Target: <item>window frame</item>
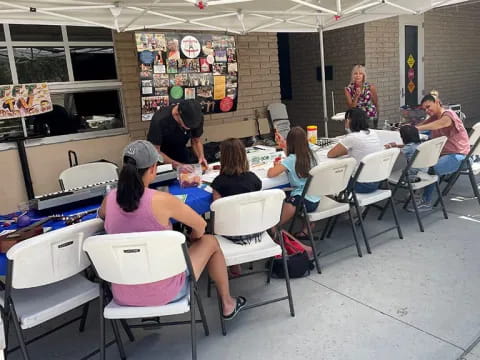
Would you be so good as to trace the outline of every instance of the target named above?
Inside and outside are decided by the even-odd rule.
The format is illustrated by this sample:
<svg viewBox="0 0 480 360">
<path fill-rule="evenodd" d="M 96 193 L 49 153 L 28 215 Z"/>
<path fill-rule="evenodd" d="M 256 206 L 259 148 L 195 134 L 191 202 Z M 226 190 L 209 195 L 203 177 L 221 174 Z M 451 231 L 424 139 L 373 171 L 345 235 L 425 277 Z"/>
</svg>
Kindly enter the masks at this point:
<svg viewBox="0 0 480 360">
<path fill-rule="evenodd" d="M 18 75 L 15 62 L 14 53 L 14 47 L 63 47 L 65 50 L 65 56 L 67 69 L 68 81 L 64 82 L 48 82 L 49 89 L 52 94 L 61 94 L 79 92 L 86 92 L 102 90 L 115 90 L 119 92 L 120 109 L 123 123 L 122 127 L 114 129 L 94 131 L 77 134 L 72 134 L 32 139 L 26 139 L 26 145 L 30 146 L 84 139 L 123 134 L 128 133 L 127 125 L 125 115 L 126 113 L 123 98 L 123 84 L 118 78 L 119 73 L 116 49 L 114 45 L 113 34 L 112 35 L 112 41 L 68 41 L 67 25 L 60 25 L 62 34 L 63 41 L 12 41 L 9 24 L 2 24 L 6 41 L 0 41 L 0 47 L 6 48 L 9 62 L 11 75 L 13 84 L 19 84 Z M 117 79 L 103 80 L 75 81 L 70 50 L 71 47 L 111 47 L 113 49 Z M 0 143 L 0 151 L 6 148 Z"/>
</svg>

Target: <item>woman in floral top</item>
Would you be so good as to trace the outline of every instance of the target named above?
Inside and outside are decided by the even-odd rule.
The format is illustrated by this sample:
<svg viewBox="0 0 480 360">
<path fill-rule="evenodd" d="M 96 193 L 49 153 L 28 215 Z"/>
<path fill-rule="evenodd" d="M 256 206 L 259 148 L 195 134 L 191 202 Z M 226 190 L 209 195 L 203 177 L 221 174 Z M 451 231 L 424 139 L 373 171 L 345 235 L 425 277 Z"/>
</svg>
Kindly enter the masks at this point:
<svg viewBox="0 0 480 360">
<path fill-rule="evenodd" d="M 345 89 L 345 95 L 348 108 L 359 108 L 366 112 L 371 126 L 369 127 L 376 129 L 378 125 L 378 100 L 376 88 L 377 87 L 365 81 L 367 77 L 365 67 L 362 65 L 355 65 L 352 70 L 351 82 Z"/>
</svg>

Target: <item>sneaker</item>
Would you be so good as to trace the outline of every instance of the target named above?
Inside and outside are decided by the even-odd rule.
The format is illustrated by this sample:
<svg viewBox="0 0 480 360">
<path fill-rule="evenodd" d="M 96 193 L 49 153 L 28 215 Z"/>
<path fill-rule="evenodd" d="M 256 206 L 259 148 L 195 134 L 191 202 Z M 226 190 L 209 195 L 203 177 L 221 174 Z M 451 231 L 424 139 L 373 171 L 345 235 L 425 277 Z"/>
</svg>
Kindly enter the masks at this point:
<svg viewBox="0 0 480 360">
<path fill-rule="evenodd" d="M 421 201 L 416 201 L 417 208 L 419 212 L 427 212 L 432 210 L 432 204 L 430 203 L 425 202 L 424 200 L 419 200 Z M 407 211 L 411 212 L 415 212 L 415 210 L 412 203 L 407 207 Z"/>
</svg>

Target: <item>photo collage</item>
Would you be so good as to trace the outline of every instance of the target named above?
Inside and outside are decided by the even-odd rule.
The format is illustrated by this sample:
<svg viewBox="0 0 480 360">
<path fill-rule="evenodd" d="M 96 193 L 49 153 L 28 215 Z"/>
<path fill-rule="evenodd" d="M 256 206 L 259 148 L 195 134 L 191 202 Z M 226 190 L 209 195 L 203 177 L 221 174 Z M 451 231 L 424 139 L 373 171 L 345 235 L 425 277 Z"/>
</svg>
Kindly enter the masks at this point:
<svg viewBox="0 0 480 360">
<path fill-rule="evenodd" d="M 156 111 L 162 108 L 178 102 L 183 99 L 195 99 L 199 101 L 205 114 L 235 111 L 237 105 L 238 83 L 238 66 L 234 36 L 223 35 L 164 33 L 137 32 L 135 36 L 139 62 L 142 120 L 147 121 L 151 119 Z"/>
</svg>

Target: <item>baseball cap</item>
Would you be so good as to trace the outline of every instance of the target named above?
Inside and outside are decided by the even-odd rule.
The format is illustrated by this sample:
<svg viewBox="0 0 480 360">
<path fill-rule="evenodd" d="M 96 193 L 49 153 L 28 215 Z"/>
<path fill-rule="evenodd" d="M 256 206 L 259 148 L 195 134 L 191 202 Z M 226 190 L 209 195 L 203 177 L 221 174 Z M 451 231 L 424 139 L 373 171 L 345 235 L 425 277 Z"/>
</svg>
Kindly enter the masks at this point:
<svg viewBox="0 0 480 360">
<path fill-rule="evenodd" d="M 135 160 L 137 169 L 143 169 L 148 168 L 158 162 L 163 162 L 163 159 L 156 149 L 153 144 L 148 141 L 144 140 L 138 140 L 133 142 L 126 146 L 123 152 L 123 156 L 129 157 Z"/>
<path fill-rule="evenodd" d="M 188 128 L 193 129 L 197 128 L 202 125 L 203 115 L 201 107 L 199 102 L 195 100 L 184 100 L 179 103 L 179 111 L 182 119 L 184 123 Z"/>
</svg>

